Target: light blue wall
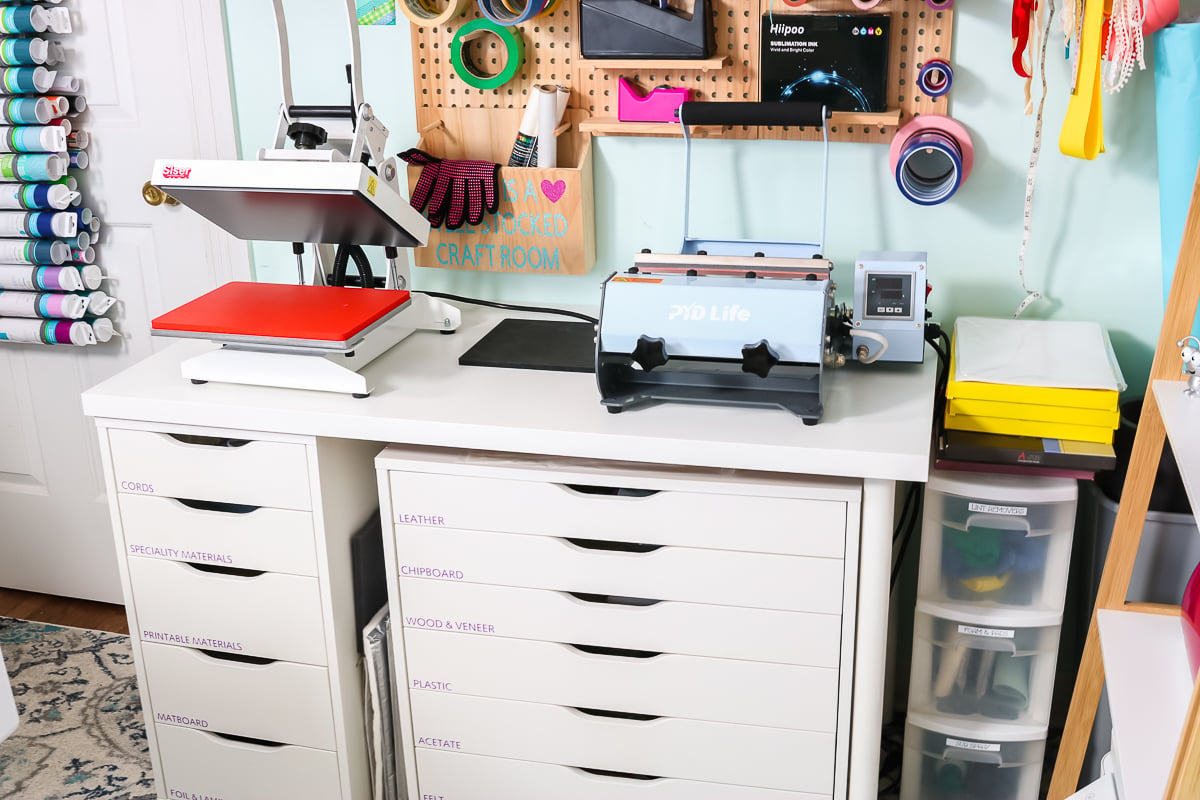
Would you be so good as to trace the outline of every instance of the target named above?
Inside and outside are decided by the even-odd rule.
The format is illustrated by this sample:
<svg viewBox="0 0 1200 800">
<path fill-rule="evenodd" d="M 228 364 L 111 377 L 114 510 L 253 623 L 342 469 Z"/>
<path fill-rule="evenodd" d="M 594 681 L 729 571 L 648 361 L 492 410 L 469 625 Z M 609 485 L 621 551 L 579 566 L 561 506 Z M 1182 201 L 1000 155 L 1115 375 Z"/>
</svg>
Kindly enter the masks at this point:
<svg viewBox="0 0 1200 800">
<path fill-rule="evenodd" d="M 1017 269 L 1022 233 L 1022 203 L 1035 119 L 1023 114 L 1023 81 L 1010 69 L 1009 5 L 990 1 L 957 4 L 952 59 L 955 75 L 949 111 L 970 130 L 975 146 L 975 169 L 961 190 L 945 205 L 922 208 L 901 198 L 888 171 L 886 145 L 831 144 L 827 254 L 842 270 L 863 249 L 928 250 L 932 311 L 945 324 L 962 315 L 1009 316 L 1023 297 Z M 1104 95 L 1105 153 L 1092 163 L 1060 155 L 1056 143 L 1068 100 L 1068 72 L 1059 37 L 1052 45 L 1042 150 L 1026 270 L 1027 283 L 1047 296 L 1024 313 L 1026 317 L 1097 321 L 1108 328 L 1132 392 L 1143 392 L 1162 311 L 1160 241 L 1152 64 L 1117 95 Z M 598 263 L 585 276 L 544 276 L 419 269 L 414 276 L 416 287 L 513 302 L 598 304 L 600 282 L 612 271 L 625 268 L 642 247 L 667 252 L 677 249 L 681 233 L 682 142 L 672 139 L 596 138 L 595 191 Z M 698 142 L 694 163 L 693 234 L 750 238 L 801 238 L 818 202 L 820 144 L 797 142 L 719 142 Z M 271 143 L 280 97 L 278 60 L 269 0 L 233 0 L 226 5 L 239 127 L 244 154 Z M 296 102 L 345 102 L 344 65 L 348 52 L 344 7 L 339 0 L 287 0 Z M 366 98 L 390 129 L 389 156 L 416 143 L 408 26 L 360 28 Z M 259 279 L 291 281 L 295 264 L 287 246 L 256 245 L 255 256 Z M 850 302 L 845 287 L 838 300 Z"/>
</svg>

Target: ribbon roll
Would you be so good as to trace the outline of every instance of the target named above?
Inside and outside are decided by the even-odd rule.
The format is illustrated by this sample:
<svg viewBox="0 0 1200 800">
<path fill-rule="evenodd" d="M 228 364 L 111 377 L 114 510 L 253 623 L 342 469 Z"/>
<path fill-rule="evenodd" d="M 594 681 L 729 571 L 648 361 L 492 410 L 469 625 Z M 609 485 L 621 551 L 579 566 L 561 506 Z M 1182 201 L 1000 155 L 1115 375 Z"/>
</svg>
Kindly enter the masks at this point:
<svg viewBox="0 0 1200 800">
<path fill-rule="evenodd" d="M 544 0 L 529 0 L 524 7 L 519 11 L 509 7 L 505 2 L 494 3 L 493 0 L 478 0 L 478 5 L 481 12 L 486 18 L 499 25 L 508 27 L 518 25 L 528 21 L 540 15 L 546 11 L 549 4 Z"/>
<path fill-rule="evenodd" d="M 901 194 L 910 201 L 920 205 L 935 205 L 947 201 L 968 177 L 973 165 L 973 145 L 965 128 L 953 119 L 939 115 L 923 114 L 909 122 L 898 131 L 892 141 L 889 152 L 889 162 Z"/>
<path fill-rule="evenodd" d="M 952 7 L 954 0 L 925 0 L 926 4 L 933 10 L 946 10 Z"/>
<path fill-rule="evenodd" d="M 923 93 L 930 97 L 939 97 L 949 93 L 953 80 L 953 72 L 948 62 L 943 59 L 931 59 L 920 68 L 917 78 L 917 85 Z"/>
<path fill-rule="evenodd" d="M 410 22 L 419 27 L 439 27 L 462 14 L 466 7 L 468 0 L 450 0 L 444 9 L 439 10 L 433 0 L 403 0 L 397 4 L 399 9 Z"/>
<path fill-rule="evenodd" d="M 495 89 L 510 81 L 517 73 L 524 58 L 524 42 L 520 33 L 486 18 L 478 18 L 468 22 L 459 28 L 453 38 L 450 49 L 451 63 L 456 73 L 467 85 L 477 89 Z M 469 38 L 479 33 L 490 33 L 499 38 L 505 49 L 504 66 L 499 74 L 493 75 L 485 75 L 474 68 L 463 55 Z"/>
</svg>

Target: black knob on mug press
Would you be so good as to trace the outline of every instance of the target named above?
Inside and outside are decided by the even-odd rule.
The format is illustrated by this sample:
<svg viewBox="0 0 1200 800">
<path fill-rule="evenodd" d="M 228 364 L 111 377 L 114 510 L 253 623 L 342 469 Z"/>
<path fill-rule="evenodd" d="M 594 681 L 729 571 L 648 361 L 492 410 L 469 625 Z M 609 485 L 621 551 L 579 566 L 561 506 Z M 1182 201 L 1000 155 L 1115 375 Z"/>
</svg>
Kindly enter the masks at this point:
<svg viewBox="0 0 1200 800">
<path fill-rule="evenodd" d="M 669 358 L 666 352 L 664 339 L 640 335 L 631 356 L 634 362 L 641 366 L 644 371 L 649 371 L 659 366 L 666 364 Z"/>
<path fill-rule="evenodd" d="M 742 371 L 758 375 L 759 377 L 766 378 L 771 370 L 780 360 L 776 352 L 765 339 L 753 345 L 745 345 L 742 349 Z"/>
</svg>

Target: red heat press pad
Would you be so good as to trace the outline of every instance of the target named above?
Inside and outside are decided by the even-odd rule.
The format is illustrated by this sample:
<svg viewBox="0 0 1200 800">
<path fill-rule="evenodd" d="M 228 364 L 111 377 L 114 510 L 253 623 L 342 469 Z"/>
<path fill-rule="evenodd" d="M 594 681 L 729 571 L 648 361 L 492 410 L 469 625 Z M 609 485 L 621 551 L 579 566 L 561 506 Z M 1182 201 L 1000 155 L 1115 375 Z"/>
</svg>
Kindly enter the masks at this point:
<svg viewBox="0 0 1200 800">
<path fill-rule="evenodd" d="M 380 289 L 239 282 L 231 282 L 154 319 L 151 324 L 153 334 L 239 343 L 307 346 L 328 349 L 348 349 L 376 326 L 410 303 L 409 291 Z"/>
</svg>

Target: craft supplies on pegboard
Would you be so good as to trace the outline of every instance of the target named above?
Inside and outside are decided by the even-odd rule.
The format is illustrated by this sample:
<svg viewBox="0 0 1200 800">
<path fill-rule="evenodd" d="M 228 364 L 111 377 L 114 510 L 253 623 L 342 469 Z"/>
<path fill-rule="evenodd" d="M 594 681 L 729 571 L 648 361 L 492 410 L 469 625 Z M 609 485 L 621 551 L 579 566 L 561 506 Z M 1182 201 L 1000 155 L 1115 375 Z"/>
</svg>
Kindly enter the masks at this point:
<svg viewBox="0 0 1200 800">
<path fill-rule="evenodd" d="M 77 174 L 88 167 L 89 136 L 77 126 L 87 106 L 78 79 L 70 72 L 69 53 L 59 38 L 74 31 L 70 10 L 54 2 L 0 8 L 0 282 L 0 341 L 45 344 L 89 345 L 109 341 L 115 334 L 113 323 L 105 315 L 117 301 L 100 289 L 104 274 L 94 263 L 99 221 L 84 203 Z"/>
</svg>

